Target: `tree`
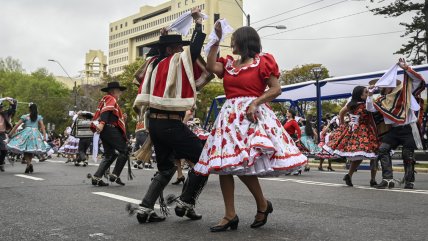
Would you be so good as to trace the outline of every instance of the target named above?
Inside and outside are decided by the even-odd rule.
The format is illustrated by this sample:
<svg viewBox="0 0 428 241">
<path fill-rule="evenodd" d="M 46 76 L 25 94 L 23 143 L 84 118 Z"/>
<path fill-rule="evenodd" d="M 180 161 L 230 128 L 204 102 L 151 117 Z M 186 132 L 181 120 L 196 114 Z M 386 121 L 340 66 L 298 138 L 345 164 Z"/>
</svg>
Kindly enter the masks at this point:
<svg viewBox="0 0 428 241">
<path fill-rule="evenodd" d="M 428 45 L 428 0 L 425 0 L 425 3 L 415 3 L 410 0 L 397 0 L 385 6 L 378 7 L 370 10 L 376 15 L 383 15 L 389 17 L 397 17 L 409 13 L 413 13 L 412 22 L 408 23 L 403 22 L 399 24 L 405 27 L 406 31 L 401 37 L 410 37 L 410 40 L 401 46 L 403 47 L 393 54 L 400 54 L 405 55 L 414 64 L 421 64 L 428 61 L 427 53 Z M 379 4 L 385 0 L 379 0 L 375 1 Z M 376 0 L 370 0 L 372 3 Z"/>
<path fill-rule="evenodd" d="M 209 83 L 203 88 L 202 89 L 198 95 L 197 100 L 197 104 L 196 117 L 201 118 L 199 119 L 203 120 L 206 118 L 207 114 L 212 102 L 216 97 L 220 95 L 224 95 L 224 89 L 222 83 L 221 83 L 217 81 L 212 81 Z M 212 122 L 214 119 L 213 114 L 210 119 Z"/>
<path fill-rule="evenodd" d="M 329 73 L 328 69 L 320 64 L 306 64 L 301 66 L 297 66 L 290 70 L 286 70 L 282 71 L 280 79 L 280 83 L 283 85 L 286 85 L 298 83 L 307 81 L 314 80 L 314 76 L 312 72 L 312 69 L 316 67 L 321 67 L 322 69 L 321 79 L 327 78 L 329 77 Z"/>
<path fill-rule="evenodd" d="M 24 71 L 24 70 L 20 61 L 9 56 L 4 59 L 2 58 L 0 58 L 0 71 L 10 72 L 14 72 L 23 73 Z"/>
</svg>

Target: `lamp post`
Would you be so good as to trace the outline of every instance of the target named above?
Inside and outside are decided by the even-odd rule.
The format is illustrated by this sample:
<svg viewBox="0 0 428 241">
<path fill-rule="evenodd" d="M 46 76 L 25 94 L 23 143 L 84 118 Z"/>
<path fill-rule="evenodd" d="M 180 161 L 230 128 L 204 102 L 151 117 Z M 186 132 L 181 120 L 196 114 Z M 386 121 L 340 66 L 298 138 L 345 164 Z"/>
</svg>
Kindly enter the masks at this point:
<svg viewBox="0 0 428 241">
<path fill-rule="evenodd" d="M 245 12 L 242 7 L 238 2 L 239 1 L 235 0 L 236 3 L 241 10 L 244 15 L 245 15 L 247 22 L 247 26 L 250 26 L 250 14 L 245 13 Z"/>
<path fill-rule="evenodd" d="M 77 84 L 75 79 L 74 81 L 74 108 L 76 111 L 77 107 Z M 59 61 L 52 59 L 48 59 L 48 61 L 57 63 L 62 69 L 70 80 L 73 81 L 73 80 L 65 69 L 61 64 Z"/>
<path fill-rule="evenodd" d="M 263 26 L 257 29 L 257 32 L 264 28 L 275 28 L 281 30 L 286 29 L 287 27 L 283 25 L 271 26 L 273 25 L 265 25 L 267 26 Z"/>
<path fill-rule="evenodd" d="M 320 67 L 316 67 L 312 69 L 312 72 L 316 80 L 316 86 L 317 104 L 317 127 L 318 143 L 320 139 L 321 127 L 321 119 L 322 115 L 321 104 L 321 91 L 319 83 L 319 81 L 321 77 L 322 72 L 322 68 Z"/>
</svg>

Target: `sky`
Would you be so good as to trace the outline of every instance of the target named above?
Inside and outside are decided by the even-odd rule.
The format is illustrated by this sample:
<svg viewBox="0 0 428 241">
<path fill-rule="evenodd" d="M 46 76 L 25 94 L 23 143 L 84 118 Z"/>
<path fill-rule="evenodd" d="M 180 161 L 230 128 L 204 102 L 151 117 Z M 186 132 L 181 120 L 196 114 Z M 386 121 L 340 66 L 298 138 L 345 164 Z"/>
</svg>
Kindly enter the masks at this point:
<svg viewBox="0 0 428 241">
<path fill-rule="evenodd" d="M 400 26 L 399 22 L 410 22 L 412 15 L 407 14 L 396 18 L 386 18 L 382 16 L 374 16 L 371 12 L 359 13 L 367 10 L 367 6 L 380 6 L 363 0 L 281 0 L 244 0 L 243 10 L 251 16 L 252 26 L 256 28 L 266 25 L 285 25 L 288 31 L 266 28 L 262 29 L 259 33 L 262 38 L 263 51 L 273 54 L 282 70 L 305 64 L 319 63 L 330 69 L 330 76 L 341 76 L 382 70 L 387 69 L 401 57 L 393 54 L 408 40 L 399 36 L 404 33 L 404 27 Z M 101 49 L 108 56 L 108 39 L 109 23 L 136 13 L 142 5 L 155 5 L 165 2 L 164 0 L 21 0 L 0 0 L 0 59 L 10 56 L 21 61 L 25 71 L 31 72 L 43 66 L 55 75 L 65 75 L 57 64 L 46 60 L 54 59 L 60 62 L 72 77 L 78 76 L 80 71 L 84 69 L 85 54 L 91 49 Z M 381 34 L 368 37 L 339 38 L 339 37 Z M 339 19 L 321 24 L 317 23 L 339 18 Z M 308 7 L 292 10 L 310 4 Z M 385 0 L 386 4 L 393 0 Z M 341 18 L 353 14 L 357 15 Z M 414 0 L 415 3 L 423 0 Z M 270 19 L 257 22 L 266 18 Z M 389 34 L 380 33 L 396 32 Z"/>
</svg>

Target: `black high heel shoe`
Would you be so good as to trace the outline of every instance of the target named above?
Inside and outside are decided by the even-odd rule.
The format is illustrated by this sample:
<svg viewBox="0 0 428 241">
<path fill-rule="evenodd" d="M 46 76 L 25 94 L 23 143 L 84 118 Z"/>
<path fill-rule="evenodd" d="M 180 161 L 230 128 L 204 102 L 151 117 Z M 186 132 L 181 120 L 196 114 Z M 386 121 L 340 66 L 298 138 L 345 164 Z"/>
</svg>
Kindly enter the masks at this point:
<svg viewBox="0 0 428 241">
<path fill-rule="evenodd" d="M 222 218 L 228 221 L 226 224 L 222 225 L 218 225 L 211 227 L 210 226 L 210 231 L 213 232 L 221 232 L 225 231 L 230 227 L 231 230 L 235 230 L 238 228 L 239 220 L 238 216 L 236 215 L 233 219 L 229 219 L 226 217 Z"/>
<path fill-rule="evenodd" d="M 273 212 L 273 208 L 272 204 L 268 199 L 267 201 L 267 207 L 266 211 L 259 211 L 258 209 L 257 213 L 264 214 L 264 216 L 265 216 L 263 220 L 259 220 L 255 219 L 253 223 L 252 223 L 250 227 L 253 228 L 258 228 L 266 224 L 267 220 L 269 214 Z"/>
<path fill-rule="evenodd" d="M 25 174 L 29 174 L 30 172 L 30 168 L 28 165 L 25 170 Z"/>
<path fill-rule="evenodd" d="M 349 174 L 346 174 L 343 179 L 345 182 L 347 186 L 353 187 L 353 185 L 351 177 Z"/>
<path fill-rule="evenodd" d="M 33 164 L 30 164 L 29 167 L 29 172 L 32 173 L 34 172 Z"/>
<path fill-rule="evenodd" d="M 177 177 L 176 181 L 171 183 L 173 185 L 177 185 L 181 183 L 182 181 L 183 185 L 185 181 L 185 177 L 183 176 L 178 178 Z"/>
<path fill-rule="evenodd" d="M 334 172 L 336 170 L 332 169 L 332 167 L 328 167 L 327 170 L 330 171 Z"/>
<path fill-rule="evenodd" d="M 318 167 L 319 172 L 320 171 L 324 171 L 323 167 Z"/>
</svg>

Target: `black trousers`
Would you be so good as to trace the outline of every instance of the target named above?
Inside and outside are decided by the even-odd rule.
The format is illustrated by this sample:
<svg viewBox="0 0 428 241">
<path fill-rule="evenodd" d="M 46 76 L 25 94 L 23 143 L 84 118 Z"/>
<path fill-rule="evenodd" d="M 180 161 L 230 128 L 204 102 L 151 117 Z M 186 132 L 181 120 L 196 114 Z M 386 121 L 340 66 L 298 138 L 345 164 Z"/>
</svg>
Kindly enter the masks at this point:
<svg viewBox="0 0 428 241">
<path fill-rule="evenodd" d="M 126 140 L 123 135 L 121 131 L 118 127 L 114 127 L 109 125 L 105 125 L 104 130 L 100 133 L 100 137 L 104 148 L 104 158 L 101 162 L 98 169 L 94 175 L 94 176 L 99 178 L 103 176 L 106 171 L 117 158 L 116 164 L 114 169 L 112 173 L 119 177 L 126 163 L 128 154 Z M 115 154 L 117 150 L 118 154 Z"/>
<path fill-rule="evenodd" d="M 0 165 L 6 164 L 5 163 L 5 158 L 7 154 L 7 149 L 6 145 L 4 141 L 6 140 L 6 134 L 4 133 L 0 133 Z"/>
<path fill-rule="evenodd" d="M 382 138 L 382 142 L 379 149 L 379 158 L 382 168 L 382 175 L 383 179 L 393 179 L 393 173 L 391 155 L 391 150 L 395 150 L 399 145 L 403 145 L 402 151 L 402 155 L 405 172 L 404 178 L 406 182 L 414 182 L 415 178 L 414 173 L 414 166 L 415 162 L 414 157 L 414 150 L 417 148 L 414 139 L 412 132 L 412 129 L 410 125 L 403 126 L 394 127 Z"/>
<path fill-rule="evenodd" d="M 197 136 L 185 125 L 180 120 L 160 119 L 149 119 L 149 132 L 156 154 L 157 165 L 159 172 L 153 179 L 146 194 L 143 198 L 141 205 L 148 208 L 153 208 L 155 203 L 175 173 L 176 169 L 175 162 L 176 159 L 186 159 L 194 163 L 197 163 L 203 147 L 201 142 Z M 188 190 L 189 198 L 195 199 L 201 188 L 196 188 L 205 185 L 206 178 L 202 181 L 191 178 L 191 174 L 189 172 L 189 185 L 186 186 L 192 188 Z"/>
<path fill-rule="evenodd" d="M 86 161 L 87 159 L 87 151 L 90 146 L 92 142 L 92 138 L 80 138 L 78 148 L 78 152 L 77 161 L 79 162 Z"/>
</svg>

